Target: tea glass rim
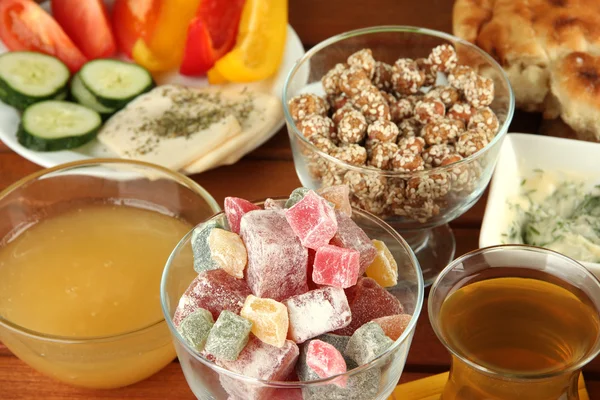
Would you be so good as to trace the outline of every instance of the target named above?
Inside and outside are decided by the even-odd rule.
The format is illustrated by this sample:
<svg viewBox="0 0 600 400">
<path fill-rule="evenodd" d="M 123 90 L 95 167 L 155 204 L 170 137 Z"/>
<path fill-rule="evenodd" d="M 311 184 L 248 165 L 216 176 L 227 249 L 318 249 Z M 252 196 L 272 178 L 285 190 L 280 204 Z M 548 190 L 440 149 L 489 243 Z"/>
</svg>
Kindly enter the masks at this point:
<svg viewBox="0 0 600 400">
<path fill-rule="evenodd" d="M 588 355 L 564 369 L 560 370 L 535 374 L 515 373 L 500 372 L 486 367 L 470 360 L 454 348 L 444 337 L 439 326 L 439 316 L 433 317 L 437 314 L 433 308 L 434 301 L 428 301 L 428 309 L 429 319 L 433 330 L 437 337 L 451 355 L 455 357 L 472 368 L 487 375 L 512 379 L 528 381 L 549 379 L 578 371 L 594 359 L 600 352 L 600 333 L 597 335 L 595 343 L 590 349 Z M 442 270 L 432 285 L 428 298 L 431 300 L 434 297 L 440 283 L 448 273 L 452 271 L 466 260 L 476 255 L 481 255 L 492 252 L 508 250 L 530 252 L 549 255 L 561 260 L 570 265 L 570 268 L 574 268 L 579 270 L 594 281 L 600 291 L 600 280 L 584 266 L 577 261 L 556 251 L 541 247 L 521 244 L 501 244 L 473 250 L 455 259 L 446 267 Z M 600 309 L 597 309 L 599 316 L 600 314 Z"/>
<path fill-rule="evenodd" d="M 142 161 L 116 158 L 95 158 L 91 159 L 80 160 L 62 164 L 49 168 L 42 169 L 20 179 L 0 192 L 0 201 L 18 189 L 47 175 L 58 173 L 85 167 L 121 164 L 140 167 L 160 172 L 179 184 L 188 188 L 200 196 L 207 204 L 213 212 L 219 212 L 221 208 L 209 192 L 190 178 L 170 169 L 154 164 Z M 5 318 L 0 315 L 0 327 L 4 327 L 13 332 L 32 338 L 50 342 L 65 344 L 78 344 L 107 343 L 142 334 L 160 326 L 165 322 L 165 318 L 139 328 L 126 332 L 110 335 L 83 337 L 46 334 L 38 331 L 26 328 Z"/>
<path fill-rule="evenodd" d="M 441 171 L 448 172 L 459 166 L 465 165 L 475 160 L 483 157 L 503 139 L 507 132 L 514 115 L 515 107 L 515 99 L 512 87 L 505 71 L 489 54 L 473 44 L 456 36 L 439 31 L 425 28 L 403 25 L 382 25 L 348 31 L 331 37 L 319 43 L 306 52 L 294 65 L 287 75 L 282 91 L 281 98 L 285 120 L 289 130 L 316 154 L 343 168 L 365 174 L 375 174 L 386 177 L 395 178 L 408 178 L 416 176 L 423 176 Z M 310 61 L 312 57 L 320 51 L 334 44 L 353 37 L 376 33 L 411 33 L 419 35 L 436 37 L 451 42 L 456 42 L 477 53 L 490 64 L 502 78 L 508 90 L 508 103 L 506 117 L 495 136 L 483 149 L 456 162 L 443 166 L 436 167 L 422 171 L 403 172 L 399 171 L 386 171 L 370 167 L 354 165 L 339 159 L 321 150 L 307 139 L 298 129 L 291 115 L 286 97 L 291 83 L 300 68 Z"/>
<path fill-rule="evenodd" d="M 353 207 L 351 212 L 360 214 L 375 223 L 398 242 L 409 256 L 411 265 L 416 270 L 417 298 L 415 304 L 415 309 L 406 328 L 400 337 L 383 353 L 368 363 L 338 375 L 309 381 L 273 381 L 254 378 L 228 370 L 203 357 L 184 340 L 175 326 L 167 309 L 167 278 L 171 266 L 178 253 L 189 241 L 196 227 L 223 215 L 225 211 L 220 211 L 199 224 L 187 233 L 176 246 L 167 261 L 161 281 L 160 290 L 161 305 L 166 322 L 175 340 L 197 361 L 220 374 L 224 374 L 232 378 L 253 384 L 266 385 L 273 388 L 295 388 L 327 384 L 331 384 L 342 376 L 350 377 L 368 370 L 382 363 L 388 355 L 394 351 L 401 345 L 405 343 L 408 337 L 415 329 L 420 314 L 423 308 L 425 285 L 420 265 L 413 251 L 401 235 L 382 219 L 367 211 Z M 270 199 L 283 203 L 288 198 L 280 197 L 274 197 Z M 251 204 L 262 205 L 266 199 L 251 201 Z"/>
</svg>

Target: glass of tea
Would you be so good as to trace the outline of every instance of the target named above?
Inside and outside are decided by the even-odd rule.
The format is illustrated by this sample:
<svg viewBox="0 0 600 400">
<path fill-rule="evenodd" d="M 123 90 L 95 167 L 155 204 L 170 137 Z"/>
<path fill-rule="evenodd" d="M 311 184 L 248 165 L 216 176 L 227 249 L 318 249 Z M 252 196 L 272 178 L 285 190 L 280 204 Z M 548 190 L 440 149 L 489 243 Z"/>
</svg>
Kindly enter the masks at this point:
<svg viewBox="0 0 600 400">
<path fill-rule="evenodd" d="M 204 189 L 187 177 L 161 167 L 135 161 L 101 159 L 67 164 L 37 172 L 0 192 L 0 340 L 19 358 L 40 372 L 73 385 L 95 388 L 110 388 L 128 385 L 150 376 L 172 361 L 175 355 L 169 331 L 161 311 L 159 292 L 161 274 L 171 251 L 190 228 L 220 210 L 217 203 Z"/>
<path fill-rule="evenodd" d="M 579 398 L 577 386 L 580 370 L 600 352 L 600 281 L 583 266 L 570 258 L 546 249 L 517 245 L 504 245 L 481 249 L 467 254 L 457 259 L 444 269 L 433 285 L 429 297 L 429 316 L 435 333 L 452 355 L 452 365 L 448 381 L 442 395 L 441 400 L 573 400 Z"/>
</svg>

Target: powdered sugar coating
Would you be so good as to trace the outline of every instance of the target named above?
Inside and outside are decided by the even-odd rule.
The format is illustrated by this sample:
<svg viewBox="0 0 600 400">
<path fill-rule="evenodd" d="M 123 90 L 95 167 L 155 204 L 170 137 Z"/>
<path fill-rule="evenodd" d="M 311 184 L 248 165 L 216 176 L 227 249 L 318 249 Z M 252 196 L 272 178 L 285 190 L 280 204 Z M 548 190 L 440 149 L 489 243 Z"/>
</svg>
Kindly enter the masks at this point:
<svg viewBox="0 0 600 400">
<path fill-rule="evenodd" d="M 215 320 L 219 317 L 220 313 L 224 310 L 228 310 L 234 313 L 239 313 L 247 296 L 251 294 L 250 289 L 244 280 L 235 278 L 220 269 L 201 272 L 191 283 L 188 288 L 181 297 L 173 318 L 173 324 L 178 327 L 182 320 L 199 308 L 203 308 L 210 312 Z"/>
<path fill-rule="evenodd" d="M 348 216 L 336 211 L 336 215 L 338 223 L 338 230 L 331 242 L 331 244 L 341 247 L 358 251 L 360 254 L 360 265 L 359 276 L 364 274 L 365 270 L 372 262 L 376 255 L 376 250 L 367 234 Z"/>
<path fill-rule="evenodd" d="M 326 285 L 341 288 L 346 288 L 356 284 L 360 267 L 360 254 L 357 250 L 343 248 L 331 245 L 325 245 L 317 248 L 313 266 L 312 279 L 315 284 Z"/>
<path fill-rule="evenodd" d="M 350 322 L 352 317 L 346 296 L 343 289 L 332 287 L 323 287 L 325 288 L 316 289 L 303 294 L 291 297 L 284 301 L 288 311 L 290 326 L 288 337 L 296 343 L 302 343 L 307 340 L 336 329 L 346 327 Z"/>
<path fill-rule="evenodd" d="M 225 309 L 219 316 L 209 333 L 206 342 L 204 351 L 215 359 L 233 361 L 237 359 L 240 353 L 244 348 L 248 342 L 250 331 L 253 324 L 246 319 Z"/>
<path fill-rule="evenodd" d="M 352 320 L 350 324 L 344 328 L 338 330 L 332 333 L 340 335 L 352 335 L 357 329 L 373 319 L 385 316 L 399 314 L 403 313 L 403 308 L 400 302 L 397 298 L 382 287 L 374 280 L 370 278 L 359 278 L 357 284 L 345 291 L 352 314 Z"/>
<path fill-rule="evenodd" d="M 318 195 L 314 191 L 309 190 L 302 199 L 285 211 L 285 217 L 288 223 L 304 247 L 310 248 L 315 250 L 329 243 L 337 231 L 337 221 L 334 209 L 325 199 Z"/>
<path fill-rule="evenodd" d="M 284 212 L 276 210 L 258 210 L 247 214 L 242 217 L 240 234 L 246 246 L 248 254 L 248 265 L 246 271 L 246 280 L 253 294 L 258 297 L 267 297 L 279 301 L 296 294 L 304 293 L 308 290 L 306 272 L 308 257 L 308 252 L 302 245 L 287 221 Z"/>
<path fill-rule="evenodd" d="M 359 365 L 363 365 L 368 363 L 375 359 L 385 352 L 394 343 L 393 340 L 386 336 L 382 328 L 378 324 L 371 322 L 362 326 L 355 331 L 351 337 L 348 343 L 344 354 L 354 360 Z"/>
<path fill-rule="evenodd" d="M 309 341 L 307 348 L 306 360 L 307 366 L 313 370 L 320 378 L 329 378 L 329 377 L 345 373 L 347 369 L 345 360 L 341 353 L 332 345 L 317 339 Z M 345 387 L 347 382 L 347 377 L 341 377 L 332 382 L 341 387 Z"/>
<path fill-rule="evenodd" d="M 218 365 L 231 371 L 247 377 L 270 381 L 284 381 L 293 370 L 299 356 L 299 347 L 292 341 L 286 340 L 284 346 L 280 348 L 262 342 L 251 334 L 248 343 L 236 361 L 216 360 Z M 219 374 L 222 386 L 232 398 L 248 400 L 263 400 L 271 398 L 273 389 L 251 384 L 224 374 Z"/>
<path fill-rule="evenodd" d="M 231 231 L 239 234 L 240 229 L 240 225 L 241 219 L 243 215 L 251 211 L 260 209 L 261 208 L 244 199 L 239 198 L 235 197 L 226 197 L 224 201 L 224 211 Z"/>
</svg>

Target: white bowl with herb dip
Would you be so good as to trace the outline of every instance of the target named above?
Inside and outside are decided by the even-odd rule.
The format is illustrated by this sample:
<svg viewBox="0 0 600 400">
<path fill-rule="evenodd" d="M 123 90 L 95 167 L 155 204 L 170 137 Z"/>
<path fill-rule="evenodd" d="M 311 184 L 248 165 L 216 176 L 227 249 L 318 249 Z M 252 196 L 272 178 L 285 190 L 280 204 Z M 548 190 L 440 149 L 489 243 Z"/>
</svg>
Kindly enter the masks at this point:
<svg viewBox="0 0 600 400">
<path fill-rule="evenodd" d="M 528 134 L 511 133 L 505 138 L 492 180 L 479 240 L 480 247 L 502 244 L 527 244 L 555 250 L 579 261 L 600 278 L 600 144 L 553 137 Z"/>
</svg>

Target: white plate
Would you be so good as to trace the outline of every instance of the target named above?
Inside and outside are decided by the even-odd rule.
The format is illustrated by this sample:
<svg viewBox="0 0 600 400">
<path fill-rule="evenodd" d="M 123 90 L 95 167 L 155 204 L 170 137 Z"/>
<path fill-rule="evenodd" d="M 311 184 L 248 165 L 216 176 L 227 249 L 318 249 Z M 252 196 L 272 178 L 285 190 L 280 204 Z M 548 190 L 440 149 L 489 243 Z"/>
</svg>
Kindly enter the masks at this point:
<svg viewBox="0 0 600 400">
<path fill-rule="evenodd" d="M 11 149 L 25 158 L 43 167 L 50 167 L 69 162 L 101 157 L 116 157 L 118 156 L 96 140 L 76 149 L 53 152 L 36 152 L 23 147 L 16 138 L 16 133 L 20 119 L 19 113 L 13 108 L 0 102 L 0 139 Z M 298 36 L 292 27 L 288 25 L 286 47 L 281 65 L 276 75 L 269 79 L 264 81 L 246 84 L 232 84 L 227 86 L 238 87 L 247 87 L 253 90 L 258 90 L 273 94 L 279 98 L 288 72 L 296 61 L 304 55 L 304 48 Z M 252 151 L 267 141 L 281 129 L 284 124 L 283 112 L 281 119 L 259 138 L 254 143 L 221 156 L 212 163 L 211 168 L 235 163 L 246 154 Z M 185 77 L 177 73 L 166 73 L 156 77 L 157 84 L 176 83 L 198 88 L 207 87 L 208 83 L 206 78 L 195 78 Z M 6 52 L 6 48 L 0 43 L 0 54 Z"/>
<path fill-rule="evenodd" d="M 486 247 L 504 243 L 505 239 L 502 234 L 508 232 L 513 216 L 508 204 L 520 195 L 522 190 L 521 183 L 523 179 L 531 176 L 537 168 L 551 174 L 562 175 L 566 174 L 583 178 L 591 186 L 598 184 L 600 180 L 600 144 L 568 139 L 538 135 L 511 133 L 505 138 L 492 180 L 479 239 L 479 247 Z M 596 263 L 582 262 L 591 272 L 600 278 L 600 264 Z"/>
</svg>

